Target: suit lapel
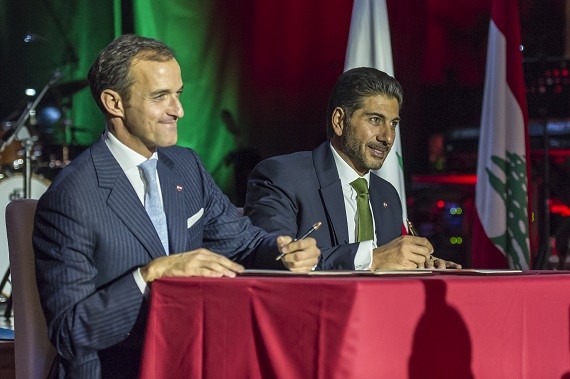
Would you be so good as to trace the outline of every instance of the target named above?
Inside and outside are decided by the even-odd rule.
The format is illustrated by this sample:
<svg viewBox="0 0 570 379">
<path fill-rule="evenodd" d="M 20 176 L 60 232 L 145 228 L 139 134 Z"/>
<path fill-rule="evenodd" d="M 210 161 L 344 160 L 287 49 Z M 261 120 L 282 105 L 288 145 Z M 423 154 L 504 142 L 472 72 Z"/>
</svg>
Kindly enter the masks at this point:
<svg viewBox="0 0 570 379">
<path fill-rule="evenodd" d="M 109 207 L 122 221 L 131 232 L 135 238 L 139 240 L 152 258 L 156 258 L 162 255 L 161 253 L 164 249 L 150 219 L 143 206 L 140 202 L 131 184 L 102 139 L 92 146 L 92 153 L 94 164 L 98 179 L 99 187 L 110 190 L 107 202 Z"/>
<path fill-rule="evenodd" d="M 391 206 L 396 206 L 396 204 L 390 204 L 382 191 L 380 191 L 380 180 L 375 174 L 371 173 L 370 176 L 370 182 L 369 189 L 370 201 L 373 212 L 374 221 L 375 225 L 375 230 L 377 241 L 384 241 L 383 234 L 384 230 L 381 226 L 383 222 L 390 219 L 387 214 L 388 208 Z"/>
<path fill-rule="evenodd" d="M 341 183 L 328 141 L 326 142 L 313 151 L 313 162 L 320 186 L 320 191 L 329 226 L 334 239 L 333 245 L 340 244 L 348 244 L 348 228 Z"/>
<path fill-rule="evenodd" d="M 192 189 L 186 188 L 182 183 L 176 180 L 181 176 L 175 174 L 174 170 L 175 164 L 170 158 L 161 153 L 159 148 L 159 161 L 157 169 L 160 180 L 163 203 L 167 219 L 169 239 L 171 253 L 186 251 L 186 245 L 186 209 L 184 201 L 185 192 Z"/>
</svg>

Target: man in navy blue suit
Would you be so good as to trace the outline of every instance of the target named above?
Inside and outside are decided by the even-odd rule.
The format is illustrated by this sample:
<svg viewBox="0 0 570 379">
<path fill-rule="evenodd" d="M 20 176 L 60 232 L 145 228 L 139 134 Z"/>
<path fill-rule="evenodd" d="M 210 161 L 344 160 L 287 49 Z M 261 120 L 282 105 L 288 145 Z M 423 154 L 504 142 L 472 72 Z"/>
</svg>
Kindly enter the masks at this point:
<svg viewBox="0 0 570 379">
<path fill-rule="evenodd" d="M 268 231 L 298 236 L 316 222 L 321 220 L 322 226 L 311 235 L 316 239 L 322 255 L 317 268 L 326 270 L 335 269 L 353 270 L 400 269 L 460 267 L 454 263 L 431 257 L 434 248 L 427 239 L 410 235 L 402 236 L 402 206 L 396 190 L 391 184 L 370 171 L 380 169 L 394 142 L 396 128 L 399 124 L 403 93 L 401 86 L 394 78 L 376 69 L 362 67 L 347 71 L 340 76 L 332 92 L 327 111 L 327 134 L 329 140 L 313 151 L 301 152 L 267 159 L 258 164 L 250 176 L 244 211 L 254 224 Z M 373 222 L 369 238 L 359 240 L 357 230 L 358 222 L 357 191 L 350 185 L 353 181 L 363 177 L 368 185 L 369 201 Z M 256 255 L 259 263 L 279 265 L 269 256 Z"/>
<path fill-rule="evenodd" d="M 150 283 L 159 278 L 169 276 L 233 277 L 252 264 L 258 254 L 275 257 L 285 252 L 281 267 L 296 271 L 308 271 L 317 263 L 320 253 L 313 238 L 292 242 L 292 238 L 269 234 L 254 226 L 246 217 L 242 217 L 216 185 L 195 153 L 190 149 L 174 146 L 177 141 L 177 122 L 184 114 L 179 98 L 183 88 L 180 68 L 171 49 L 157 40 L 127 34 L 118 38 L 102 51 L 89 71 L 89 81 L 94 99 L 106 117 L 106 129 L 102 138 L 77 158 L 60 173 L 38 202 L 33 238 L 36 260 L 37 283 L 50 337 L 58 352 L 59 377 L 137 377 Z M 162 241 L 145 209 L 145 182 L 138 165 L 157 158 L 156 170 L 167 232 Z"/>
</svg>

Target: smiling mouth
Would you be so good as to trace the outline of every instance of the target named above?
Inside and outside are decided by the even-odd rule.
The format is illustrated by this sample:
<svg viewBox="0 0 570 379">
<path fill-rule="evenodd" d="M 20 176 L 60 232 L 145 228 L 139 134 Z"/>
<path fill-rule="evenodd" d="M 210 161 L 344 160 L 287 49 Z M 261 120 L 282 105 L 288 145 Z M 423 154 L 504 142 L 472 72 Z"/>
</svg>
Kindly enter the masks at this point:
<svg viewBox="0 0 570 379">
<path fill-rule="evenodd" d="M 389 150 L 390 149 L 386 146 L 368 146 L 369 150 L 370 149 L 372 156 L 373 156 L 380 159 L 384 159 L 386 156 Z"/>
<path fill-rule="evenodd" d="M 162 124 L 167 126 L 170 127 L 176 127 L 177 125 L 177 120 L 168 120 L 170 121 L 165 121 L 161 122 Z"/>
</svg>

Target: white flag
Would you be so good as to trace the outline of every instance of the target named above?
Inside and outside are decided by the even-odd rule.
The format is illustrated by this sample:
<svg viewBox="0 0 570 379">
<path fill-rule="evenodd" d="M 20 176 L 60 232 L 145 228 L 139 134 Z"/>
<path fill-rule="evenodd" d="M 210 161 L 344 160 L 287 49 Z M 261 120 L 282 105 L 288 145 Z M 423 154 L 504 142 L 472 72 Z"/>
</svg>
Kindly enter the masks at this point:
<svg viewBox="0 0 570 379">
<path fill-rule="evenodd" d="M 344 70 L 360 67 L 373 67 L 394 76 L 387 9 L 385 0 L 354 0 Z M 399 128 L 397 128 L 394 144 L 381 169 L 373 172 L 391 183 L 399 193 L 403 209 L 403 223 L 407 216 L 406 199 L 401 142 Z"/>
<path fill-rule="evenodd" d="M 528 120 L 525 89 L 520 48 L 520 32 L 517 0 L 494 0 L 492 5 L 491 20 L 489 29 L 485 81 L 478 152 L 475 215 L 473 222 L 472 263 L 474 268 L 504 268 L 529 269 L 530 238 L 529 221 L 529 148 L 527 124 Z"/>
</svg>

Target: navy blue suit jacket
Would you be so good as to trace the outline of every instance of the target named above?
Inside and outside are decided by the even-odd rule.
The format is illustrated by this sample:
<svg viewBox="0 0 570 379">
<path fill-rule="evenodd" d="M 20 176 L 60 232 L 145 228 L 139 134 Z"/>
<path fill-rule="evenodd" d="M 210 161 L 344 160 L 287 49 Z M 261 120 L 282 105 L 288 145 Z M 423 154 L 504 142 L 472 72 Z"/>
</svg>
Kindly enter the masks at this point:
<svg viewBox="0 0 570 379">
<path fill-rule="evenodd" d="M 300 237 L 304 233 L 317 221 L 323 221 L 322 226 L 310 236 L 316 239 L 321 252 L 321 259 L 317 268 L 326 270 L 333 269 L 354 269 L 354 260 L 359 243 L 349 243 L 347 219 L 341 183 L 329 142 L 325 142 L 312 152 L 299 152 L 267 159 L 258 164 L 250 175 L 244 211 L 254 224 L 270 232 Z M 402 207 L 397 191 L 390 183 L 371 173 L 369 188 L 371 206 L 373 210 L 376 229 L 377 244 L 382 245 L 401 235 L 402 231 Z M 265 266 L 272 265 L 276 268 L 283 267 L 280 263 L 262 255 L 256 255 L 257 262 Z"/>
<path fill-rule="evenodd" d="M 146 317 L 146 301 L 132 275 L 133 271 L 165 253 L 152 223 L 131 184 L 102 139 L 100 139 L 62 171 L 38 202 L 33 237 L 36 260 L 36 277 L 50 337 L 60 355 L 60 373 L 75 377 L 137 377 L 139 361 Z M 158 149 L 158 171 L 168 227 L 171 254 L 188 251 L 203 247 L 246 264 L 258 250 L 273 256 L 277 254 L 275 237 L 252 225 L 248 218 L 239 216 L 238 212 L 209 176 L 196 154 L 189 149 L 174 146 Z"/>
</svg>

